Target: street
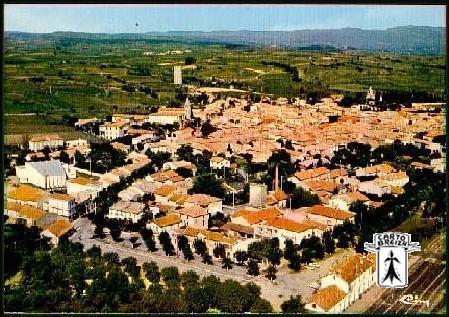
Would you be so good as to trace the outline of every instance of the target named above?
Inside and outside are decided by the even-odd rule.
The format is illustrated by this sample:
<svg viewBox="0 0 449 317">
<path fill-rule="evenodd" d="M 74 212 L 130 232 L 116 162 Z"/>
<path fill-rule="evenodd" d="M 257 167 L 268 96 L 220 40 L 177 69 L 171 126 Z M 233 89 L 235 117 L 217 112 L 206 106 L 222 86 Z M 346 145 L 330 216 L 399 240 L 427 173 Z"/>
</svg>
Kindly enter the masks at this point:
<svg viewBox="0 0 449 317">
<path fill-rule="evenodd" d="M 74 222 L 74 226 L 77 230 L 69 239 L 74 242 L 78 242 L 83 243 L 85 251 L 95 245 L 99 246 L 103 253 L 108 252 L 116 252 L 120 258 L 135 257 L 139 265 L 152 261 L 156 262 L 160 268 L 171 266 L 177 266 L 180 272 L 192 270 L 202 277 L 210 275 L 218 276 L 222 280 L 231 279 L 243 283 L 253 282 L 261 287 L 262 297 L 270 301 L 276 311 L 280 311 L 280 305 L 292 295 L 301 295 L 305 302 L 314 291 L 309 285 L 316 282 L 331 269 L 334 263 L 354 253 L 352 249 L 339 250 L 333 255 L 319 262 L 320 268 L 303 267 L 300 272 L 294 273 L 286 267 L 281 267 L 276 274 L 277 279 L 272 282 L 267 279 L 262 272 L 260 276 L 254 277 L 246 275 L 247 267 L 234 265 L 230 270 L 223 269 L 219 260 L 213 259 L 215 265 L 207 265 L 201 262 L 201 257 L 195 254 L 195 259 L 189 262 L 185 260 L 182 255 L 169 257 L 165 255 L 160 246 L 158 246 L 158 251 L 151 253 L 147 251 L 143 243 L 135 249 L 125 247 L 123 242 L 118 243 L 107 237 L 101 241 L 98 239 L 92 239 L 94 229 L 92 223 L 86 218 L 79 218 Z M 140 237 L 137 242 L 142 242 Z"/>
</svg>

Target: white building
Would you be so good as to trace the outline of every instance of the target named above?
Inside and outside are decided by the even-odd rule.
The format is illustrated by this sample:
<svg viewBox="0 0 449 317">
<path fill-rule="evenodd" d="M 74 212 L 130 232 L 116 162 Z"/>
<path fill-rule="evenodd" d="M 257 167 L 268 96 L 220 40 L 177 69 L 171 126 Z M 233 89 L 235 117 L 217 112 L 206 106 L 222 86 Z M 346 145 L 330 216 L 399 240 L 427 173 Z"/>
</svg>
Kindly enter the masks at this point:
<svg viewBox="0 0 449 317">
<path fill-rule="evenodd" d="M 145 121 L 150 123 L 164 125 L 170 124 L 172 125 L 176 123 L 181 125 L 186 118 L 186 112 L 185 108 L 175 108 L 159 107 L 158 112 L 150 114 Z"/>
<path fill-rule="evenodd" d="M 225 158 L 217 156 L 213 156 L 210 160 L 210 167 L 213 169 L 218 169 L 229 168 L 230 166 L 230 161 Z"/>
<path fill-rule="evenodd" d="M 106 123 L 100 126 L 99 128 L 100 136 L 108 140 L 113 140 L 125 136 L 127 131 L 129 127 L 128 123 L 119 121 L 118 122 L 110 123 Z"/>
<path fill-rule="evenodd" d="M 20 183 L 30 183 L 36 186 L 44 189 L 48 189 L 65 188 L 67 180 L 67 172 L 62 163 L 58 160 L 50 160 L 52 161 L 29 162 L 25 162 L 25 166 L 16 166 L 16 174 L 19 179 Z M 70 174 L 72 174 L 73 170 L 70 170 Z"/>
<path fill-rule="evenodd" d="M 357 201 L 360 201 L 364 203 L 368 203 L 370 199 L 361 193 L 356 191 L 357 192 L 352 192 L 341 194 L 333 195 L 329 201 L 329 206 L 336 209 L 345 211 L 349 211 L 351 204 Z"/>
<path fill-rule="evenodd" d="M 45 201 L 43 205 L 43 209 L 48 212 L 53 213 L 59 216 L 63 216 L 65 217 L 72 218 L 76 212 L 76 205 L 75 198 L 67 194 L 54 193 L 49 195 L 47 201 Z"/>
<path fill-rule="evenodd" d="M 300 223 L 287 218 L 281 217 L 267 219 L 266 223 L 261 223 L 257 225 L 255 230 L 257 234 L 269 238 L 278 237 L 281 246 L 284 245 L 286 240 L 292 240 L 294 243 L 299 245 L 304 238 L 309 238 L 313 236 L 316 236 L 321 238 L 326 228 L 326 226 L 315 222 L 306 220 L 305 222 Z"/>
<path fill-rule="evenodd" d="M 139 221 L 144 214 L 145 204 L 139 202 L 123 201 L 119 201 L 114 204 L 109 208 L 109 212 L 107 216 L 108 218 L 123 219 L 127 219 L 131 220 L 135 223 Z"/>
<path fill-rule="evenodd" d="M 391 187 L 387 182 L 382 179 L 378 178 L 375 179 L 370 181 L 360 182 L 359 187 L 359 191 L 368 194 L 378 195 L 376 196 L 381 197 L 385 194 L 390 194 L 391 192 Z"/>
<path fill-rule="evenodd" d="M 57 135 L 42 135 L 44 136 L 39 136 L 31 138 L 29 141 L 29 149 L 32 151 L 42 151 L 45 147 L 49 147 L 51 149 L 57 149 L 63 147 L 64 143 L 63 139 L 61 138 Z"/>
</svg>

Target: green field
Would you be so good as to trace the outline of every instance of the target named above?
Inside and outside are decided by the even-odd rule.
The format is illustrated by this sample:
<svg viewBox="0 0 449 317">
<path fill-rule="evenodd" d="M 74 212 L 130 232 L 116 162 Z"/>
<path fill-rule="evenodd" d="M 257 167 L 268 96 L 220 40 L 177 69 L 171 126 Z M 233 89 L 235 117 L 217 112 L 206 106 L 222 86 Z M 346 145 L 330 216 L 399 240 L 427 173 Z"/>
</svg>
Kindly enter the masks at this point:
<svg viewBox="0 0 449 317">
<path fill-rule="evenodd" d="M 42 47 L 18 43 L 8 44 L 5 56 L 5 113 L 39 112 L 45 115 L 30 122 L 18 117 L 9 117 L 6 121 L 7 134 L 27 132 L 35 125 L 44 132 L 68 128 L 60 127 L 62 115 L 71 115 L 80 118 L 97 116 L 102 117 L 117 111 L 147 113 L 151 106 L 165 105 L 171 102 L 178 102 L 172 74 L 173 65 L 182 65 L 188 56 L 195 57 L 197 69 L 183 71 L 184 82 L 196 85 L 207 85 L 214 81 L 221 82 L 223 86 L 234 84 L 235 88 L 240 88 L 287 97 L 294 97 L 313 92 L 318 92 L 325 95 L 332 93 L 365 92 L 369 86 L 379 91 L 422 92 L 442 98 L 444 91 L 444 56 L 408 56 L 354 52 L 310 52 L 273 49 L 255 49 L 233 48 L 217 45 L 157 44 L 125 42 L 115 44 L 82 44 L 74 42 L 62 47 Z M 150 88 L 155 94 L 151 95 L 144 92 L 127 92 L 122 89 L 125 83 Z M 143 56 L 146 51 L 187 50 L 192 52 L 175 55 L 161 55 Z M 294 80 L 291 73 L 275 63 L 286 65 L 297 70 L 299 80 Z"/>
</svg>

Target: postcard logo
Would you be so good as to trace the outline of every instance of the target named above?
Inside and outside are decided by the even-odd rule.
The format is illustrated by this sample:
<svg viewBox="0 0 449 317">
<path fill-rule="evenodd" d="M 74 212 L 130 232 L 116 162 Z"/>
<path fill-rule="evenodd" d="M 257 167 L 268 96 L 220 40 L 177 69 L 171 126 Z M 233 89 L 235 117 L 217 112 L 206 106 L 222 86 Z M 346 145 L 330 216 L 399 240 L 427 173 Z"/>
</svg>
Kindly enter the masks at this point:
<svg viewBox="0 0 449 317">
<path fill-rule="evenodd" d="M 364 247 L 367 252 L 376 252 L 376 262 L 377 284 L 379 287 L 390 288 L 405 288 L 408 284 L 408 253 L 421 250 L 418 242 L 411 242 L 411 235 L 407 233 L 386 232 L 373 234 L 373 243 L 364 242 Z"/>
</svg>

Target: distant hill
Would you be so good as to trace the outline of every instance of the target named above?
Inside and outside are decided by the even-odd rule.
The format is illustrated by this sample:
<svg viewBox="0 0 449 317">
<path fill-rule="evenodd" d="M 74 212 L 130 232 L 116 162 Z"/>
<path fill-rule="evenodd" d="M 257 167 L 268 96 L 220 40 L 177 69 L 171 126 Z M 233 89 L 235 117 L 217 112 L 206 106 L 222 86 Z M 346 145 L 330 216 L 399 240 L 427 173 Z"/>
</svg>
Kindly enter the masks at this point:
<svg viewBox="0 0 449 317">
<path fill-rule="evenodd" d="M 139 34 L 123 33 L 116 34 L 69 32 L 39 33 L 6 32 L 6 40 L 36 40 L 59 41 L 73 40 L 84 41 L 114 41 L 129 40 L 170 41 L 190 43 L 201 43 L 208 44 L 215 43 L 263 47 L 275 46 L 283 48 L 304 49 L 309 47 L 315 50 L 320 47 L 325 48 L 344 49 L 349 48 L 358 50 L 377 51 L 418 54 L 443 54 L 445 50 L 445 27 L 409 26 L 400 26 L 383 30 L 365 30 L 357 28 L 330 29 L 324 30 L 271 31 L 216 31 L 210 32 L 190 31 L 152 32 Z"/>
</svg>

